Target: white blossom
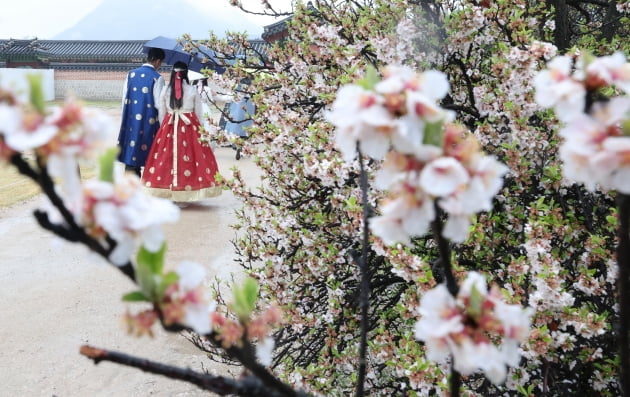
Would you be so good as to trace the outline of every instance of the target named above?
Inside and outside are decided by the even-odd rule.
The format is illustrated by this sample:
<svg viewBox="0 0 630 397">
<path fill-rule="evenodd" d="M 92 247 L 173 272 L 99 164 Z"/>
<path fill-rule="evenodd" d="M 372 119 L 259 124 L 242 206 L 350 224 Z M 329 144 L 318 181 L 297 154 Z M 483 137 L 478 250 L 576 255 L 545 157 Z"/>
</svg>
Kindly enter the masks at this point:
<svg viewBox="0 0 630 397">
<path fill-rule="evenodd" d="M 272 362 L 273 355 L 273 351 L 275 347 L 275 342 L 273 338 L 268 336 L 259 342 L 256 347 L 256 356 L 258 360 L 262 365 L 266 366 L 270 366 Z"/>
<path fill-rule="evenodd" d="M 122 265 L 128 261 L 136 247 L 136 241 L 144 246 L 148 250 L 154 252 L 160 249 L 164 240 L 164 236 L 161 227 L 162 223 L 173 223 L 179 219 L 179 208 L 168 200 L 153 197 L 144 193 L 139 179 L 134 175 L 125 174 L 117 172 L 113 183 L 97 180 L 86 181 L 83 187 L 85 205 L 81 214 L 77 214 L 81 223 L 96 233 L 101 228 L 118 242 L 110 258 L 115 264 Z"/>
<path fill-rule="evenodd" d="M 424 342 L 427 350 L 427 358 L 442 364 L 452 354 L 454 368 L 464 375 L 469 375 L 478 370 L 483 371 L 486 377 L 495 384 L 502 384 L 505 380 L 508 366 L 517 366 L 520 356 L 517 345 L 527 338 L 530 325 L 531 312 L 516 305 L 509 305 L 503 302 L 496 290 L 488 290 L 485 277 L 475 272 L 469 272 L 459 289 L 457 296 L 453 297 L 443 283 L 423 295 L 418 311 L 421 317 L 415 326 L 415 338 Z"/>
</svg>

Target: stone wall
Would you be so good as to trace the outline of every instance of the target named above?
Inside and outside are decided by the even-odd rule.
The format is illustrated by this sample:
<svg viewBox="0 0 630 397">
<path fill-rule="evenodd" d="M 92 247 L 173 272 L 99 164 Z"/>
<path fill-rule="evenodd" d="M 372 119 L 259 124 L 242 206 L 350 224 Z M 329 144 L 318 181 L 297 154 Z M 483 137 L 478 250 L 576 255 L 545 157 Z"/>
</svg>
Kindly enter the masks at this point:
<svg viewBox="0 0 630 397">
<path fill-rule="evenodd" d="M 106 101 L 122 101 L 123 86 L 127 73 L 126 71 L 77 71 L 55 70 L 54 80 L 55 99 L 59 100 L 63 99 L 70 93 L 79 99 L 83 100 Z M 165 79 L 169 78 L 164 73 Z"/>
</svg>

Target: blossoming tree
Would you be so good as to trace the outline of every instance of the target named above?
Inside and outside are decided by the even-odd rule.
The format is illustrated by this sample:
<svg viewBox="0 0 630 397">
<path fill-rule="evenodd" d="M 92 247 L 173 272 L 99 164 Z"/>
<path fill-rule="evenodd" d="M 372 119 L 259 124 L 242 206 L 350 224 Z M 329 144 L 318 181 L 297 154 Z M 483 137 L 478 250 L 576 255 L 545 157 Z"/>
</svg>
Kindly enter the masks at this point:
<svg viewBox="0 0 630 397">
<path fill-rule="evenodd" d="M 460 244 L 449 246 L 455 277 L 461 283 L 469 270 L 480 272 L 508 298 L 508 304 L 522 304 L 534 309 L 531 331 L 521 349 L 525 359 L 509 370 L 506 383 L 498 388 L 480 376 L 468 376 L 464 388 L 479 395 L 501 394 L 503 390 L 554 395 L 590 390 L 597 394 L 616 395 L 615 311 L 616 267 L 614 246 L 617 213 L 611 193 L 592 192 L 562 176 L 558 146 L 562 117 L 555 117 L 534 97 L 548 97 L 537 73 L 556 55 L 578 47 L 594 49 L 600 56 L 629 48 L 625 40 L 628 3 L 493 1 L 447 1 L 341 2 L 315 1 L 312 8 L 298 8 L 289 26 L 290 38 L 270 52 L 275 74 L 250 86 L 258 111 L 245 153 L 254 155 L 271 182 L 263 192 L 249 193 L 238 180 L 233 187 L 247 201 L 242 223 L 247 237 L 239 242 L 243 265 L 263 284 L 263 293 L 282 302 L 293 320 L 278 334 L 276 356 L 279 369 L 289 368 L 291 382 L 308 384 L 325 394 L 350 389 L 359 347 L 359 274 L 354 256 L 361 250 L 359 231 L 365 217 L 361 208 L 360 162 L 337 154 L 332 144 L 338 143 L 342 153 L 352 153 L 358 132 L 352 129 L 356 118 L 368 127 L 362 153 L 380 158 L 388 150 L 387 141 L 407 155 L 414 145 L 382 132 L 398 114 L 390 114 L 407 96 L 365 94 L 361 101 L 353 100 L 364 87 L 338 88 L 362 78 L 370 65 L 410 65 L 416 70 L 437 69 L 447 74 L 451 89 L 442 97 L 431 93 L 442 111 L 428 101 L 422 104 L 427 116 L 456 120 L 472 132 L 480 146 L 509 168 L 492 205 L 473 210 L 460 205 L 461 216 L 446 219 Z M 443 393 L 448 368 L 430 363 L 412 335 L 421 296 L 444 279 L 438 243 L 425 233 L 436 216 L 430 200 L 420 200 L 395 171 L 424 167 L 403 154 L 393 153 L 381 160 L 364 163 L 373 184 L 367 199 L 377 216 L 370 225 L 379 238 L 371 239 L 368 255 L 371 282 L 368 386 L 371 393 Z M 454 186 L 472 175 L 446 158 L 441 169 Z M 334 132 L 323 115 L 337 96 L 342 110 L 332 119 L 340 128 Z M 447 199 L 447 189 L 437 210 L 456 209 L 461 202 Z M 440 78 L 430 77 L 430 91 L 439 92 Z M 429 189 L 445 188 L 434 184 L 426 171 L 425 182 Z M 567 98 L 580 102 L 579 90 L 565 93 Z M 469 233 L 453 224 L 471 222 Z"/>
</svg>

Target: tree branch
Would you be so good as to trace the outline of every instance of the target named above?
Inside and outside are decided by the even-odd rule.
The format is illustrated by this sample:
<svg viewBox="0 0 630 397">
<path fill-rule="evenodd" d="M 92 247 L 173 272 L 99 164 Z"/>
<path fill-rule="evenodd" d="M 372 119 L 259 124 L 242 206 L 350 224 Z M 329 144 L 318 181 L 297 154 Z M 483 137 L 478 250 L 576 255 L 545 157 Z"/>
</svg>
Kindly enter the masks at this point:
<svg viewBox="0 0 630 397">
<path fill-rule="evenodd" d="M 161 375 L 171 379 L 175 379 L 194 384 L 203 390 L 210 391 L 219 395 L 231 395 L 259 397 L 274 396 L 283 396 L 283 394 L 276 392 L 265 387 L 260 380 L 252 376 L 248 376 L 237 381 L 232 379 L 194 371 L 190 369 L 185 369 L 164 364 L 157 362 L 128 355 L 123 353 L 92 347 L 87 345 L 83 345 L 80 350 L 81 354 L 91 359 L 97 364 L 102 361 L 108 361 L 139 369 L 145 372 Z"/>
</svg>

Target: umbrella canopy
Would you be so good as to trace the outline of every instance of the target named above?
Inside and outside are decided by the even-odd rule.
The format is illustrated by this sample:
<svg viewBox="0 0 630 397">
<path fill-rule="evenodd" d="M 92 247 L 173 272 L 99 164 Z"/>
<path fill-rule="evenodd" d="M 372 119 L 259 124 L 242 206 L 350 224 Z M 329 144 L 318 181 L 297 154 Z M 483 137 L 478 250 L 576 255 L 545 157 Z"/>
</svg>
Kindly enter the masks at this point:
<svg viewBox="0 0 630 397">
<path fill-rule="evenodd" d="M 158 36 L 146 42 L 143 46 L 143 53 L 148 53 L 150 48 L 159 48 L 165 51 L 165 58 L 163 62 L 168 65 L 172 65 L 177 62 L 180 61 L 188 65 L 188 69 L 199 72 L 201 69 L 206 68 L 213 69 L 219 73 L 223 73 L 225 69 L 218 67 L 216 59 L 211 57 L 216 53 L 210 49 L 204 48 L 204 54 L 192 54 L 185 51 L 183 46 L 179 44 L 177 39 L 162 36 Z"/>
<path fill-rule="evenodd" d="M 213 50 L 205 46 L 201 45 L 199 47 L 200 51 L 196 56 L 192 58 L 189 64 L 189 70 L 200 71 L 203 69 L 211 69 L 221 74 L 225 71 L 224 67 L 219 66 L 219 62 L 217 58 L 217 53 Z"/>
</svg>

